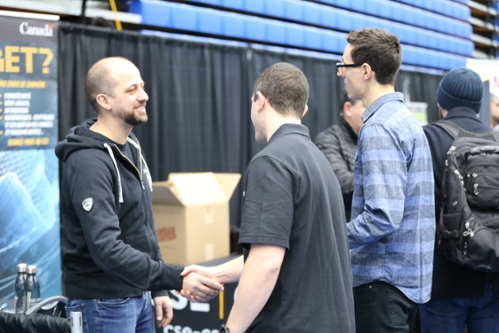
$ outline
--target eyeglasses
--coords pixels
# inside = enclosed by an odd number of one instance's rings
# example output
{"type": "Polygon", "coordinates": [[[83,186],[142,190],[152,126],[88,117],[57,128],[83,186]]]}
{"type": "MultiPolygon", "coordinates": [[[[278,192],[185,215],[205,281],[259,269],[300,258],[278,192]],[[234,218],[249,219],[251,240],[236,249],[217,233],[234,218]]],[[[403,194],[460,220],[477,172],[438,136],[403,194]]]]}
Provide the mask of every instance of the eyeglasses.
{"type": "Polygon", "coordinates": [[[342,62],[338,62],[337,64],[336,62],[336,66],[338,74],[342,74],[343,73],[343,69],[341,68],[350,67],[359,67],[363,65],[361,64],[346,64],[342,62]]]}

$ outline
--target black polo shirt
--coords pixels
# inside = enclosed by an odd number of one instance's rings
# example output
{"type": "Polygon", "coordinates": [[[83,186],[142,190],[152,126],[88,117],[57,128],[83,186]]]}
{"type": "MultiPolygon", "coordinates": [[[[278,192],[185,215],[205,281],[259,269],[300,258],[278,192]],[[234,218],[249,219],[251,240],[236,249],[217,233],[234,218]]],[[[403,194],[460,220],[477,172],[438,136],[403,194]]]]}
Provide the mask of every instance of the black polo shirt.
{"type": "Polygon", "coordinates": [[[245,174],[242,208],[242,219],[239,243],[245,250],[245,257],[251,244],[263,244],[280,246],[287,249],[276,285],[268,301],[247,332],[354,332],[354,311],[352,291],[352,279],[343,201],[340,186],[329,163],[322,152],[311,141],[308,130],[304,125],[286,124],[278,129],[271,138],[267,146],[252,159],[245,174]]]}

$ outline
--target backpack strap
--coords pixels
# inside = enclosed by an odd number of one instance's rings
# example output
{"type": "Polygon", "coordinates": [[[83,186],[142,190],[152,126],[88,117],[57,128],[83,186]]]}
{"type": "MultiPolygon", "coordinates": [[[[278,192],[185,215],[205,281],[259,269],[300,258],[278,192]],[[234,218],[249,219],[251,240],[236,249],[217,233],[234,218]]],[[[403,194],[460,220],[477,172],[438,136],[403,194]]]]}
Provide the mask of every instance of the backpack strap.
{"type": "Polygon", "coordinates": [[[494,140],[499,143],[499,131],[493,130],[489,132],[479,134],[473,133],[467,131],[455,124],[449,121],[441,119],[433,123],[444,130],[455,140],[458,136],[471,137],[485,137],[494,140]]]}
{"type": "Polygon", "coordinates": [[[446,120],[441,119],[434,123],[436,125],[444,130],[455,140],[459,135],[459,133],[464,130],[457,125],[453,123],[446,120]]]}
{"type": "Polygon", "coordinates": [[[499,142],[499,131],[495,130],[492,130],[491,133],[497,142],[499,142]]]}

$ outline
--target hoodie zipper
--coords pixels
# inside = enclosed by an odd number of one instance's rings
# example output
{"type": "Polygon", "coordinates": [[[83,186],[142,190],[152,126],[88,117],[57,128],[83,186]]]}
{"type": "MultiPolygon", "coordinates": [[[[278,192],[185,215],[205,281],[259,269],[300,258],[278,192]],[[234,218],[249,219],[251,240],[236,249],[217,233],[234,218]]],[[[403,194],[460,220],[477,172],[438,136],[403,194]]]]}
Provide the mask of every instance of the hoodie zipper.
{"type": "MultiPolygon", "coordinates": [[[[112,145],[119,154],[127,160],[133,167],[138,173],[141,184],[143,191],[145,188],[143,181],[142,174],[141,169],[142,171],[142,158],[140,146],[132,140],[127,139],[132,143],[134,147],[138,149],[140,157],[140,171],[136,166],[128,157],[123,154],[116,144],[112,145]]],[[[119,202],[124,203],[122,186],[121,181],[121,177],[117,163],[112,148],[108,143],[104,143],[104,147],[107,149],[110,156],[115,167],[117,173],[119,186],[119,202]]]]}
{"type": "Polygon", "coordinates": [[[141,175],[139,176],[141,183],[143,191],[144,189],[145,191],[145,186],[144,186],[142,174],[143,174],[143,167],[142,163],[143,157],[142,158],[141,148],[140,144],[139,144],[129,137],[128,136],[127,141],[131,144],[137,149],[139,154],[139,158],[140,170],[138,170],[136,166],[130,161],[134,166],[139,173],[141,175]]]}
{"type": "Polygon", "coordinates": [[[115,167],[117,174],[118,178],[119,192],[119,202],[122,203],[124,202],[123,197],[123,193],[121,181],[121,177],[117,163],[115,158],[114,155],[112,147],[107,143],[104,143],[104,147],[108,150],[108,154],[109,154],[112,161],[115,167]]]}
{"type": "MultiPolygon", "coordinates": [[[[116,149],[120,154],[123,157],[132,165],[139,175],[139,177],[143,191],[145,188],[142,177],[142,158],[140,158],[140,171],[137,167],[127,156],[123,154],[119,148],[115,145],[113,146],[117,148],[116,149]]],[[[139,156],[141,157],[141,152],[140,147],[138,148],[139,152],[139,156]]]]}

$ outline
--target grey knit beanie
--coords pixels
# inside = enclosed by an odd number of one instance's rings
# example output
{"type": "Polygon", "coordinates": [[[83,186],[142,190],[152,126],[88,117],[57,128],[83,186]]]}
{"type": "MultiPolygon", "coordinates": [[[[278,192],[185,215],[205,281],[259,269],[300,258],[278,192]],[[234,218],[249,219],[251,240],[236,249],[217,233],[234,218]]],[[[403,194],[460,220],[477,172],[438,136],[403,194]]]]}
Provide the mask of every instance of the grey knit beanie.
{"type": "Polygon", "coordinates": [[[440,82],[436,97],[436,101],[440,106],[449,111],[456,107],[467,107],[473,109],[477,114],[480,110],[483,96],[484,86],[480,76],[472,70],[465,68],[458,68],[447,73],[440,82]]]}

